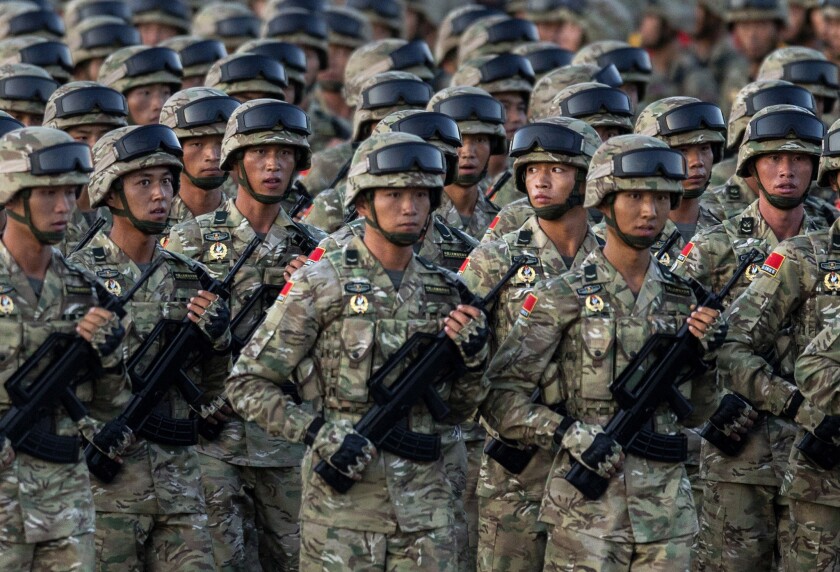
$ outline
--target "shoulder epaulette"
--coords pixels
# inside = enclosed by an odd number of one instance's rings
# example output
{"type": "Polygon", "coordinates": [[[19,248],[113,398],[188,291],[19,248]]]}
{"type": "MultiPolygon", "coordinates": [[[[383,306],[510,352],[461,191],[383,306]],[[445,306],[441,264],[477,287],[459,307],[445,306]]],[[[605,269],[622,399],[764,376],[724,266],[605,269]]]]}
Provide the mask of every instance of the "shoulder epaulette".
{"type": "Polygon", "coordinates": [[[440,268],[424,257],[416,254],[416,258],[427,270],[440,270],[440,268]]]}
{"type": "Polygon", "coordinates": [[[589,264],[582,268],[584,280],[586,282],[593,282],[597,280],[597,266],[593,264],[589,264]]]}
{"type": "Polygon", "coordinates": [[[228,215],[228,211],[216,211],[214,214],[214,218],[213,223],[216,225],[223,224],[227,221],[228,215]]]}
{"type": "Polygon", "coordinates": [[[527,229],[520,229],[517,234],[516,245],[522,246],[530,244],[533,234],[531,230],[527,229]]]}
{"type": "Polygon", "coordinates": [[[437,231],[441,236],[444,240],[451,241],[452,239],[452,234],[447,226],[441,221],[436,216],[433,222],[437,231]]]}
{"type": "Polygon", "coordinates": [[[103,247],[94,247],[90,250],[93,256],[96,263],[100,263],[105,262],[106,258],[105,251],[103,247]]]}
{"type": "Polygon", "coordinates": [[[350,266],[357,266],[359,263],[359,254],[358,250],[354,249],[346,249],[344,252],[344,261],[345,265],[350,266]]]}
{"type": "Polygon", "coordinates": [[[731,200],[739,200],[741,197],[741,193],[740,189],[736,186],[728,186],[726,189],[727,198],[731,200]]]}

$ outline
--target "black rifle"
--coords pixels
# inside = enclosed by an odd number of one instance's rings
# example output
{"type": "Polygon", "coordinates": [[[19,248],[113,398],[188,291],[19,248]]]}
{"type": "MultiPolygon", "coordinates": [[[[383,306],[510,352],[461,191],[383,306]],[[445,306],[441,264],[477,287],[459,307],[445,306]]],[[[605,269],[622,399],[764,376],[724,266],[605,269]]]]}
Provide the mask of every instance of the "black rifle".
{"type": "Polygon", "coordinates": [[[493,185],[489,188],[485,195],[486,200],[491,200],[497,193],[507,182],[511,178],[513,174],[510,169],[506,169],[493,185]]]}
{"type": "MultiPolygon", "coordinates": [[[[630,449],[637,437],[647,430],[656,408],[666,400],[679,419],[685,418],[694,408],[677,387],[704,368],[700,357],[704,353],[698,339],[690,333],[687,322],[674,334],[657,333],[651,336],[630,363],[610,385],[610,390],[620,408],[604,428],[604,432],[625,450],[630,449]]],[[[698,301],[698,305],[722,310],[722,302],[749,266],[761,254],[754,248],[737,268],[734,274],[718,293],[710,293],[694,279],[688,279],[698,301]]],[[[564,478],[590,499],[595,501],[606,491],[609,481],[575,460],[564,478]]],[[[658,435],[647,431],[649,437],[658,435]]]]}
{"type": "Polygon", "coordinates": [[[661,261],[662,257],[666,254],[677,241],[681,236],[681,235],[678,229],[672,232],[663,244],[657,251],[654,255],[657,261],[661,261]]]}
{"type": "Polygon", "coordinates": [[[293,219],[300,213],[313,204],[313,198],[301,181],[296,181],[292,183],[291,189],[299,195],[296,201],[288,211],[289,217],[293,219]]]}
{"type": "MultiPolygon", "coordinates": [[[[204,333],[186,316],[181,320],[160,320],[145,341],[129,360],[127,367],[135,392],[118,419],[135,434],[163,444],[187,446],[197,443],[199,433],[209,439],[217,437],[221,430],[221,421],[214,425],[194,419],[173,419],[153,411],[173,384],[193,410],[199,410],[204,403],[204,392],[190,378],[186,372],[196,359],[208,353],[208,346],[204,333]],[[149,360],[145,358],[156,350],[149,360]]],[[[112,482],[122,466],[103,453],[118,444],[97,436],[93,438],[96,446],[89,444],[85,450],[89,471],[104,482],[112,482]]],[[[222,281],[218,281],[199,268],[194,268],[199,274],[205,290],[228,301],[233,281],[240,268],[262,242],[261,238],[255,237],[248,244],[237,261],[222,281]]]]}
{"type": "MultiPolygon", "coordinates": [[[[355,431],[364,436],[378,448],[398,455],[406,459],[422,462],[430,462],[440,458],[440,437],[435,434],[424,434],[413,432],[405,427],[404,422],[412,408],[422,398],[433,418],[438,421],[443,421],[449,413],[449,407],[440,397],[434,387],[440,381],[463,373],[463,361],[454,343],[442,329],[438,334],[414,333],[373,375],[367,384],[375,403],[354,426],[355,431]],[[417,355],[390,386],[385,383],[388,376],[413,356],[417,355]]],[[[518,258],[503,277],[484,298],[475,297],[460,281],[458,285],[462,300],[469,300],[472,305],[483,310],[493,303],[507,282],[525,262],[524,258],[518,258]]],[[[345,493],[351,488],[355,481],[340,472],[322,459],[314,469],[338,493],[345,493]]]]}
{"type": "MultiPolygon", "coordinates": [[[[78,436],[63,436],[48,432],[38,422],[60,402],[73,421],[80,421],[87,413],[87,409],[75,394],[75,386],[84,381],[101,375],[101,367],[90,343],[77,334],[52,333],[5,383],[5,388],[12,402],[12,406],[0,419],[0,442],[3,435],[9,438],[14,449],[40,459],[56,463],[76,463],[79,459],[81,440],[78,436]]],[[[125,316],[124,306],[157,268],[160,264],[152,264],[129,291],[120,298],[114,296],[98,283],[94,283],[98,296],[105,301],[102,307],[121,317],[125,316]]]]}
{"type": "Polygon", "coordinates": [[[70,252],[68,256],[73,254],[79,251],[85,247],[106,223],[106,219],[100,216],[89,228],[79,241],[70,252]]]}

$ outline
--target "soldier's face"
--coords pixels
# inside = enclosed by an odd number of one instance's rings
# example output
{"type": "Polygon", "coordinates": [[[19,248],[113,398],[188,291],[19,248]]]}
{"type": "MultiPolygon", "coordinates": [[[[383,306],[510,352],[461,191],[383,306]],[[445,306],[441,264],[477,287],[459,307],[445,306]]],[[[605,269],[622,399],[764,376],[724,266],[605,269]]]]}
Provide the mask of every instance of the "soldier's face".
{"type": "MultiPolygon", "coordinates": [[[[219,167],[221,152],[222,135],[206,135],[205,136],[188,138],[182,141],[183,151],[183,161],[185,172],[194,177],[215,177],[224,175],[219,167]]],[[[182,173],[182,177],[186,178],[182,173]]]]}
{"type": "Polygon", "coordinates": [[[168,85],[162,84],[153,84],[145,86],[140,86],[129,90],[126,95],[129,111],[129,119],[131,124],[138,125],[148,125],[158,123],[160,112],[164,103],[171,96],[171,89],[168,85]]]}
{"type": "Polygon", "coordinates": [[[170,25],[160,23],[150,22],[136,25],[141,38],[141,44],[148,46],[153,46],[178,34],[178,29],[170,25]]]}
{"type": "Polygon", "coordinates": [[[525,169],[525,183],[531,204],[535,207],[544,207],[561,204],[567,200],[574,187],[577,168],[569,165],[557,163],[549,163],[532,163],[527,165],[525,169]]]}
{"type": "MultiPolygon", "coordinates": [[[[376,189],[373,194],[373,204],[378,224],[384,231],[394,233],[419,233],[425,224],[430,211],[430,193],[429,189],[418,187],[408,187],[404,188],[390,188],[376,189]]],[[[358,201],[357,208],[360,215],[366,218],[371,216],[370,206],[364,201],[358,201]]],[[[369,225],[366,229],[372,229],[369,225]]]]}
{"type": "Polygon", "coordinates": [[[458,163],[458,176],[463,177],[476,176],[486,168],[490,157],[490,137],[485,134],[463,134],[462,139],[463,145],[457,149],[458,163]]]}
{"type": "Polygon", "coordinates": [[[613,126],[594,126],[594,128],[600,137],[603,142],[607,141],[611,138],[621,134],[624,132],[621,128],[613,126]]]}
{"type": "Polygon", "coordinates": [[[823,39],[829,52],[836,54],[840,54],[840,18],[824,18],[824,32],[823,39]]]}
{"type": "Polygon", "coordinates": [[[527,102],[521,93],[513,92],[502,92],[498,93],[494,93],[493,97],[499,101],[504,106],[506,115],[505,127],[506,137],[511,140],[515,132],[527,122],[527,102]]]}
{"type": "Polygon", "coordinates": [[[81,125],[68,128],[66,132],[73,137],[76,141],[84,143],[92,149],[95,143],[105,134],[115,128],[111,126],[99,124],[93,124],[91,125],[81,125]]]}
{"type": "Polygon", "coordinates": [[[26,112],[20,112],[12,110],[6,111],[26,127],[41,126],[43,121],[43,114],[39,114],[26,112]]]}
{"type": "Polygon", "coordinates": [[[732,29],[733,37],[738,48],[749,61],[760,61],[776,47],[778,42],[778,31],[777,24],[772,20],[756,20],[750,21],[734,22],[732,29]]]}
{"type": "MultiPolygon", "coordinates": [[[[754,163],[757,176],[767,193],[781,197],[801,197],[810,185],[811,176],[814,166],[811,156],[801,153],[783,152],[759,156],[754,163]]],[[[759,200],[764,200],[762,195],[759,200]]]]}
{"type": "MultiPolygon", "coordinates": [[[[670,212],[670,194],[668,193],[639,190],[640,191],[623,191],[616,194],[614,204],[615,222],[624,234],[643,239],[654,239],[662,232],[670,212]]],[[[607,216],[611,216],[609,204],[602,204],[599,208],[607,216]]],[[[614,228],[607,226],[608,235],[615,232],[614,228]]],[[[617,233],[614,240],[619,240],[617,233]]]]}
{"type": "MultiPolygon", "coordinates": [[[[29,199],[29,206],[32,225],[41,232],[66,232],[69,220],[75,207],[77,187],[72,185],[65,185],[61,186],[33,187],[29,199]]],[[[22,197],[18,194],[6,204],[6,209],[21,216],[25,216],[22,197]]],[[[8,224],[21,224],[10,218],[8,224]]]]}
{"type": "Polygon", "coordinates": [[[243,155],[243,164],[250,183],[254,191],[259,194],[272,195],[282,195],[287,189],[295,170],[296,156],[294,148],[290,146],[272,144],[274,145],[263,145],[247,148],[243,155]]]}
{"type": "Polygon", "coordinates": [[[688,178],[683,182],[683,186],[686,191],[693,191],[705,188],[711,178],[711,174],[713,163],[713,153],[711,145],[707,143],[705,144],[686,145],[674,147],[681,152],[685,158],[688,170],[688,178]]]}
{"type": "Polygon", "coordinates": [[[160,166],[156,167],[148,167],[128,174],[122,177],[123,189],[127,205],[122,205],[120,198],[112,192],[107,200],[107,205],[125,209],[127,206],[137,219],[150,222],[165,222],[169,213],[174,191],[174,182],[172,171],[167,167],[160,166]]]}
{"type": "Polygon", "coordinates": [[[536,23],[539,37],[541,41],[546,41],[558,44],[560,47],[574,52],[578,51],[583,44],[584,35],[583,28],[579,25],[573,22],[567,21],[560,21],[556,22],[550,22],[536,23]]]}
{"type": "Polygon", "coordinates": [[[317,50],[305,46],[301,46],[305,53],[306,57],[306,63],[307,69],[305,75],[305,81],[307,86],[313,85],[317,78],[320,66],[320,62],[317,50]]]}

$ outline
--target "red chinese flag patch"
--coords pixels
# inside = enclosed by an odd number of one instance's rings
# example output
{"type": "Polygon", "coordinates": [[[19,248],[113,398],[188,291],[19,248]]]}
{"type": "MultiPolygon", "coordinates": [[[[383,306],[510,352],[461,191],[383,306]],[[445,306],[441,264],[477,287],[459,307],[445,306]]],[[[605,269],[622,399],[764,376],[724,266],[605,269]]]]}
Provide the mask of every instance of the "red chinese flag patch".
{"type": "Polygon", "coordinates": [[[300,216],[301,219],[305,219],[314,207],[314,204],[311,204],[310,206],[306,208],[302,214],[300,216]]]}
{"type": "Polygon", "coordinates": [[[772,252],[767,258],[761,267],[761,271],[772,277],[776,277],[778,272],[783,264],[786,257],[776,252],[772,252]]]}
{"type": "Polygon", "coordinates": [[[307,266],[311,265],[319,261],[322,257],[326,250],[320,247],[318,247],[312,251],[309,256],[305,264],[307,266]]]}
{"type": "Polygon", "coordinates": [[[277,302],[283,303],[285,299],[291,290],[293,286],[294,282],[288,281],[284,286],[277,298],[277,302]]]}
{"type": "Polygon", "coordinates": [[[525,318],[529,318],[538,300],[538,297],[530,293],[526,297],[523,304],[522,308],[520,311],[520,315],[525,318]]]}
{"type": "Polygon", "coordinates": [[[677,259],[677,264],[682,264],[688,256],[694,247],[694,242],[688,242],[681,252],[677,259]]]}
{"type": "Polygon", "coordinates": [[[458,274],[461,275],[466,270],[469,265],[470,261],[471,260],[468,256],[463,262],[458,271],[458,274]]]}

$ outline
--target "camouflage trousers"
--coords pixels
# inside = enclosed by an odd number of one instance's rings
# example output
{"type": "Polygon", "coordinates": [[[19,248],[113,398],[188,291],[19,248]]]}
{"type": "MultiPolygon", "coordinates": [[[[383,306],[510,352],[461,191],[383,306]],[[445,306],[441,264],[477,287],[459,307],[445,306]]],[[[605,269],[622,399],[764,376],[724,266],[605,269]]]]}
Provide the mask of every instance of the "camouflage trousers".
{"type": "Polygon", "coordinates": [[[398,532],[390,534],[334,528],[303,520],[301,524],[301,538],[300,565],[301,572],[385,572],[414,572],[418,570],[433,570],[437,572],[457,572],[458,567],[456,543],[452,526],[415,532],[398,532]]]}
{"type": "Polygon", "coordinates": [[[748,570],[755,572],[775,570],[777,561],[785,556],[790,543],[790,531],[788,499],[778,496],[778,487],[714,481],[709,480],[705,483],[703,504],[700,516],[700,530],[695,558],[695,570],[707,572],[741,572],[748,570]]]}
{"type": "Polygon", "coordinates": [[[458,570],[464,572],[470,571],[469,530],[464,505],[467,482],[468,467],[467,450],[464,442],[460,437],[460,428],[457,427],[451,430],[452,434],[443,435],[442,444],[442,454],[444,458],[446,475],[453,492],[453,510],[455,518],[453,533],[457,548],[458,570]]]}
{"type": "Polygon", "coordinates": [[[790,510],[792,540],[788,554],[786,570],[790,572],[840,572],[840,507],[822,505],[791,499],[790,510]]]}
{"type": "Polygon", "coordinates": [[[544,570],[548,572],[624,572],[629,570],[651,572],[688,572],[691,546],[694,541],[694,535],[688,535],[650,543],[622,543],[609,541],[576,532],[567,527],[549,525],[544,570]]]}
{"type": "Polygon", "coordinates": [[[478,568],[479,572],[540,572],[543,568],[543,562],[546,545],[546,524],[538,522],[540,501],[512,500],[503,500],[480,497],[479,502],[479,525],[478,568]]]}
{"type": "Polygon", "coordinates": [[[0,541],[0,570],[22,572],[26,571],[41,572],[87,572],[93,570],[95,559],[94,536],[92,532],[38,543],[16,543],[0,541]]]}
{"type": "Polygon", "coordinates": [[[476,440],[465,441],[467,458],[466,487],[463,494],[463,503],[468,535],[468,558],[466,571],[475,571],[476,567],[478,544],[478,503],[477,490],[484,444],[484,439],[476,440]]]}
{"type": "Polygon", "coordinates": [[[241,572],[247,570],[246,561],[246,537],[255,535],[252,500],[246,492],[240,476],[239,468],[224,461],[204,454],[200,454],[201,478],[208,518],[208,529],[212,538],[213,552],[216,568],[220,572],[241,572]]]}
{"type": "Polygon", "coordinates": [[[203,514],[183,514],[161,515],[97,512],[95,537],[96,551],[96,572],[142,572],[146,570],[163,571],[172,570],[215,571],[210,535],[207,530],[207,517],[203,514]]]}

